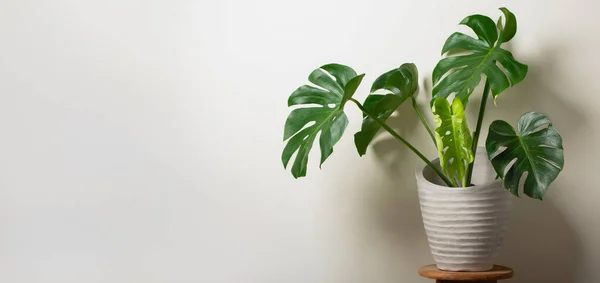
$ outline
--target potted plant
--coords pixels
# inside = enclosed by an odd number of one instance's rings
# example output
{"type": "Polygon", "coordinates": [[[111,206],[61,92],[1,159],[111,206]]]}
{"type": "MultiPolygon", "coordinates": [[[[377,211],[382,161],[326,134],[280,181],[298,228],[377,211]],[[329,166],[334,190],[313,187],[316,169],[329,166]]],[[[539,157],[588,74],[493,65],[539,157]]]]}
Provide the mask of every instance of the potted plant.
{"type": "Polygon", "coordinates": [[[327,64],[313,71],[308,79],[313,85],[303,85],[289,96],[288,106],[293,107],[285,123],[282,161],[285,168],[291,163],[291,172],[295,178],[306,176],[309,153],[318,138],[322,164],[332,154],[334,145],[340,140],[348,124],[344,109],[348,102],[355,104],[363,113],[361,130],[354,135],[354,142],[359,154],[364,156],[370,143],[381,129],[385,130],[424,161],[425,165],[416,175],[422,214],[431,250],[439,269],[457,271],[481,271],[491,269],[499,251],[507,224],[511,201],[510,192],[518,197],[520,182],[524,179],[522,187],[525,195],[541,200],[550,184],[562,170],[564,162],[561,136],[548,117],[541,113],[527,112],[519,118],[516,129],[505,121],[497,120],[491,123],[484,147],[477,148],[488,98],[495,101],[504,90],[521,82],[526,77],[528,66],[516,60],[508,50],[502,48],[502,44],[511,40],[516,35],[517,23],[514,14],[505,8],[500,8],[503,14],[496,23],[485,15],[470,15],[459,23],[473,29],[477,38],[457,32],[449,36],[442,49],[442,55],[447,55],[438,62],[432,73],[433,85],[430,109],[435,121],[435,129],[429,126],[417,104],[415,96],[418,92],[418,71],[414,64],[404,64],[381,75],[373,82],[370,93],[362,103],[353,97],[364,76],[358,74],[350,67],[338,64],[327,64]],[[438,159],[430,160],[385,122],[399,106],[407,101],[411,102],[414,110],[438,151],[438,159]],[[475,129],[471,133],[464,111],[474,90],[483,82],[484,86],[475,129]]]}

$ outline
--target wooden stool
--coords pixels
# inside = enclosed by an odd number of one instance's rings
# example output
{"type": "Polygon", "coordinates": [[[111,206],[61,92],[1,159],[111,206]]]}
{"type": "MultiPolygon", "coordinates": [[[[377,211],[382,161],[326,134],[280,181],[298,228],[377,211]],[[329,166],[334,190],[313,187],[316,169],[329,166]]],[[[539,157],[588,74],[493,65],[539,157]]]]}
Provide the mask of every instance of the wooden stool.
{"type": "Polygon", "coordinates": [[[512,269],[504,266],[494,265],[493,270],[478,272],[456,272],[439,270],[435,265],[427,265],[419,268],[419,274],[424,277],[432,279],[436,279],[436,283],[457,283],[461,282],[480,283],[495,283],[499,280],[512,278],[514,273],[512,269]]]}

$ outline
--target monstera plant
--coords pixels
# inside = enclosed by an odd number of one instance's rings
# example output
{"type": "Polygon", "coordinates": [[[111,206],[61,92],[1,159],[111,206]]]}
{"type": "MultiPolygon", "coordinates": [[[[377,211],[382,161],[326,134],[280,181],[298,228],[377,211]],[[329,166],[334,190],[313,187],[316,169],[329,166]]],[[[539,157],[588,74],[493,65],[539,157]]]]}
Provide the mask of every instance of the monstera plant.
{"type": "MultiPolygon", "coordinates": [[[[328,64],[314,70],[308,77],[310,84],[301,86],[289,96],[288,105],[293,108],[285,123],[284,138],[287,142],[282,154],[282,161],[285,168],[291,163],[291,173],[296,178],[306,176],[309,154],[318,138],[321,165],[332,154],[334,146],[341,138],[348,124],[348,119],[344,111],[348,101],[356,105],[363,115],[361,130],[354,135],[354,142],[359,155],[364,155],[377,133],[383,129],[413,152],[449,187],[463,188],[472,186],[472,176],[476,161],[476,152],[488,99],[493,99],[494,105],[502,92],[524,80],[529,67],[514,58],[513,54],[501,46],[515,37],[517,29],[517,22],[514,14],[505,8],[500,8],[503,15],[495,22],[485,15],[470,15],[459,23],[472,29],[475,36],[457,32],[449,36],[440,52],[446,56],[438,62],[432,73],[433,86],[430,107],[435,123],[434,129],[427,122],[416,101],[419,79],[417,67],[409,62],[387,72],[375,79],[365,100],[361,103],[353,97],[365,74],[357,74],[352,68],[339,64],[328,64]],[[409,100],[415,113],[429,134],[439,156],[439,161],[436,165],[426,157],[412,144],[386,123],[388,119],[397,108],[409,100]],[[470,130],[464,113],[471,96],[482,82],[484,86],[474,131],[470,130]]],[[[562,170],[564,161],[561,136],[544,113],[527,112],[518,120],[516,130],[507,122],[499,120],[491,123],[485,145],[488,157],[497,175],[502,180],[504,188],[518,196],[520,179],[527,173],[522,191],[529,197],[541,199],[551,183],[562,170]]]]}

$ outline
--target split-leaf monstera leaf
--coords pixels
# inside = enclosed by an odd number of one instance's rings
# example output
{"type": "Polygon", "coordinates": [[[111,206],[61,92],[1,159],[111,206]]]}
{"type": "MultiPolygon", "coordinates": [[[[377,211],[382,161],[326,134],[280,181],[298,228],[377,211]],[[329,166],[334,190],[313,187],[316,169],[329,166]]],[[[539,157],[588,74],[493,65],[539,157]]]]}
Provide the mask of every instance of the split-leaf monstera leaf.
{"type": "Polygon", "coordinates": [[[442,55],[448,52],[453,54],[439,61],[434,70],[432,76],[434,85],[432,102],[439,97],[445,98],[454,93],[466,107],[470,95],[480,82],[482,75],[486,75],[494,100],[504,90],[522,81],[526,77],[528,66],[517,61],[509,51],[501,48],[502,43],[507,42],[514,37],[517,27],[515,15],[505,8],[500,8],[505,17],[505,24],[504,28],[500,17],[497,25],[489,17],[481,15],[472,15],[465,18],[460,24],[468,26],[474,31],[478,39],[459,32],[453,33],[446,41],[442,49],[442,55]],[[502,67],[498,67],[498,62],[502,67]]]}
{"type": "MultiPolygon", "coordinates": [[[[386,121],[399,106],[408,98],[415,94],[418,89],[418,71],[415,65],[411,63],[406,63],[395,69],[389,71],[383,74],[375,80],[371,88],[371,93],[366,99],[363,105],[367,111],[381,120],[386,121]],[[376,94],[376,92],[382,92],[385,94],[376,94]]],[[[354,138],[356,147],[358,152],[361,156],[365,154],[368,146],[375,137],[381,126],[364,113],[361,130],[355,134],[354,138]]]]}
{"type": "Polygon", "coordinates": [[[348,120],[343,110],[345,104],[352,96],[361,82],[364,74],[359,75],[350,67],[338,64],[327,64],[313,71],[307,80],[319,87],[307,85],[301,86],[291,94],[288,100],[288,106],[296,106],[300,107],[291,111],[286,121],[284,131],[284,141],[288,140],[282,154],[282,162],[286,168],[293,154],[297,152],[291,171],[295,178],[306,176],[309,153],[316,138],[320,133],[319,140],[321,155],[320,165],[333,153],[333,146],[339,141],[347,126],[348,120]]]}
{"type": "Polygon", "coordinates": [[[503,180],[504,187],[518,197],[518,186],[523,174],[528,172],[523,191],[527,196],[541,200],[549,185],[558,175],[563,168],[564,162],[562,139],[558,131],[552,126],[552,122],[543,114],[535,112],[528,112],[519,118],[517,132],[507,122],[499,120],[493,122],[490,126],[486,146],[487,153],[496,172],[503,180]],[[504,150],[498,153],[503,147],[504,150]]]}
{"type": "Polygon", "coordinates": [[[435,133],[436,144],[440,161],[441,168],[446,175],[457,185],[456,179],[460,181],[460,185],[467,186],[466,181],[466,174],[468,166],[474,159],[473,153],[471,149],[473,141],[469,130],[462,103],[459,98],[454,99],[452,105],[444,98],[437,98],[434,102],[432,109],[436,126],[435,133]]]}

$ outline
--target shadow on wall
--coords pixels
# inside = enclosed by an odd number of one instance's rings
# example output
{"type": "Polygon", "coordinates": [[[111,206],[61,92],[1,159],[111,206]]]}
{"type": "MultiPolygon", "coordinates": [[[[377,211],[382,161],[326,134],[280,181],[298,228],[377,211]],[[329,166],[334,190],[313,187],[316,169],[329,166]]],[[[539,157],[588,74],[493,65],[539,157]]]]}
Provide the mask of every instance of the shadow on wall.
{"type": "MultiPolygon", "coordinates": [[[[389,267],[378,271],[389,273],[382,277],[387,281],[412,282],[417,276],[417,269],[421,266],[430,262],[432,258],[428,251],[428,244],[421,218],[414,174],[417,162],[421,162],[411,151],[387,133],[382,131],[372,143],[365,157],[374,158],[377,168],[377,177],[385,180],[377,180],[380,186],[376,188],[371,187],[374,180],[363,180],[363,189],[368,196],[369,201],[364,210],[365,221],[369,222],[379,232],[377,241],[385,242],[391,251],[385,253],[386,258],[381,261],[389,267]]],[[[388,124],[401,135],[418,145],[416,137],[428,137],[425,131],[421,129],[420,123],[409,102],[402,105],[396,113],[388,119],[388,124]]],[[[417,146],[422,149],[426,146],[417,146]]]]}
{"type": "MultiPolygon", "coordinates": [[[[564,283],[575,282],[582,255],[581,243],[574,229],[560,209],[557,202],[552,198],[554,191],[569,190],[563,173],[550,188],[543,202],[524,197],[515,199],[510,225],[499,262],[512,267],[516,273],[516,277],[511,282],[520,283],[551,282],[564,283]]],[[[540,52],[533,58],[523,58],[529,65],[529,72],[522,84],[498,98],[499,107],[488,105],[488,117],[495,119],[503,119],[514,125],[519,117],[527,111],[536,111],[548,114],[563,137],[565,149],[567,153],[565,168],[569,168],[568,147],[573,148],[584,145],[577,145],[578,141],[583,140],[582,134],[587,125],[587,120],[577,108],[562,98],[569,94],[569,89],[562,83],[559,48],[540,52]]],[[[472,102],[479,104],[481,100],[472,102]]]]}
{"type": "Polygon", "coordinates": [[[581,246],[573,230],[559,209],[550,201],[541,202],[536,200],[521,198],[514,201],[509,229],[505,238],[504,245],[498,263],[512,267],[515,271],[515,278],[510,281],[516,283],[544,283],[548,282],[563,283],[569,283],[576,282],[575,278],[579,260],[581,256],[581,246]]]}
{"type": "MultiPolygon", "coordinates": [[[[390,181],[390,187],[385,189],[385,194],[377,195],[378,202],[375,206],[377,213],[374,220],[385,230],[389,232],[394,241],[399,241],[413,247],[427,245],[426,239],[423,239],[424,229],[420,219],[420,209],[414,176],[415,161],[414,154],[397,140],[385,132],[383,136],[373,142],[370,149],[376,160],[382,164],[381,168],[390,181]]],[[[419,123],[408,100],[396,114],[388,119],[388,124],[403,137],[413,137],[419,123]]],[[[374,191],[376,195],[382,191],[374,191]]]]}
{"type": "MultiPolygon", "coordinates": [[[[515,268],[516,277],[509,282],[520,283],[552,282],[561,283],[574,282],[582,250],[580,242],[574,230],[552,198],[552,191],[565,190],[568,183],[560,178],[551,187],[546,199],[542,202],[526,198],[515,198],[511,221],[499,263],[515,268]]],[[[394,241],[405,250],[409,246],[412,251],[411,255],[423,255],[412,259],[415,269],[431,260],[421,217],[414,177],[414,170],[419,161],[409,150],[391,137],[385,135],[374,142],[369,152],[381,163],[385,173],[395,185],[379,190],[369,190],[378,195],[368,217],[390,236],[384,240],[394,241]]],[[[574,143],[580,139],[587,122],[581,112],[560,97],[568,95],[566,87],[561,90],[548,88],[561,82],[561,75],[556,65],[560,59],[557,49],[538,53],[532,58],[523,58],[523,62],[529,63],[529,71],[526,80],[516,87],[502,94],[498,99],[498,107],[494,107],[493,102],[488,102],[486,117],[491,120],[502,119],[514,125],[519,117],[527,111],[538,111],[548,114],[562,134],[569,147],[583,146],[574,143]]],[[[429,144],[425,131],[417,132],[420,125],[409,104],[405,102],[396,115],[388,120],[390,125],[405,137],[413,137],[417,135],[429,144]]],[[[473,95],[471,110],[478,108],[481,99],[480,95],[473,95]]],[[[424,150],[428,147],[415,143],[417,147],[424,150]]],[[[479,144],[484,144],[486,138],[483,134],[479,144]]],[[[489,122],[484,125],[487,130],[489,122]]]]}

